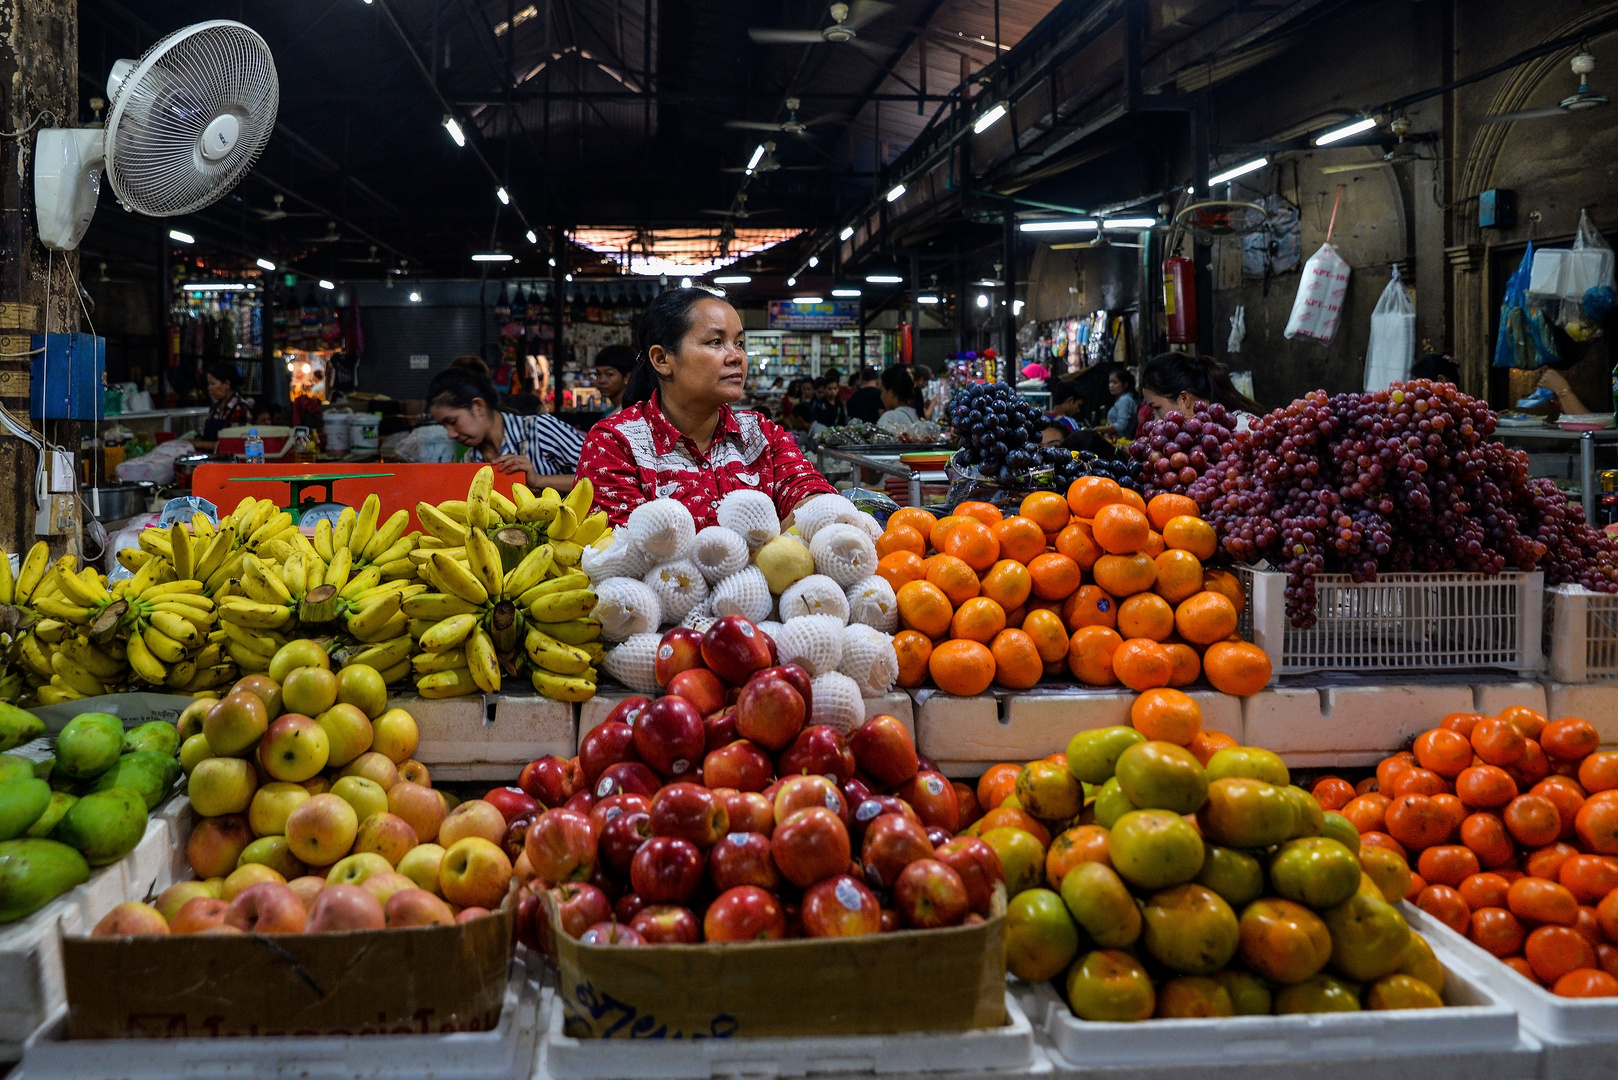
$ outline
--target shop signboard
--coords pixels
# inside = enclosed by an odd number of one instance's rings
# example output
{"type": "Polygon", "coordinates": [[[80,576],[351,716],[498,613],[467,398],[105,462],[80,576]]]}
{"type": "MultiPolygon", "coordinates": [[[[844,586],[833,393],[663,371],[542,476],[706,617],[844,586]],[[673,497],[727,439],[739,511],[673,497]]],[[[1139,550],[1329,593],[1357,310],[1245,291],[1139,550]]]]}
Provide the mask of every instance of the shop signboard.
{"type": "Polygon", "coordinates": [[[850,329],[859,329],[859,304],[855,302],[824,302],[812,304],[802,304],[791,301],[770,301],[768,311],[768,328],[772,330],[801,331],[820,331],[850,329]]]}

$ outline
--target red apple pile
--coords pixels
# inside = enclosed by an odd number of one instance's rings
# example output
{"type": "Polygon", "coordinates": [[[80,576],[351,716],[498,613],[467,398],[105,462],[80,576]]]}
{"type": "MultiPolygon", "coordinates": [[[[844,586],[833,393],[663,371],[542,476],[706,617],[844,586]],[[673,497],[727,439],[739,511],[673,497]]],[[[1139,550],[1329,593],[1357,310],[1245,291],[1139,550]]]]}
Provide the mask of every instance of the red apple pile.
{"type": "Polygon", "coordinates": [[[528,824],[516,866],[518,937],[551,954],[554,928],[541,896],[551,895],[561,931],[589,944],[643,945],[839,936],[961,925],[986,918],[1002,868],[996,852],[981,839],[953,836],[962,821],[957,789],[918,753],[904,724],[893,716],[874,716],[848,736],[827,725],[804,725],[812,706],[809,674],[796,664],[773,666],[766,636],[740,616],[726,616],[703,633],[679,627],[666,634],[658,649],[657,678],[668,692],[657,699],[628,697],[583,739],[577,759],[542,758],[524,767],[518,786],[546,808],[528,824]]]}

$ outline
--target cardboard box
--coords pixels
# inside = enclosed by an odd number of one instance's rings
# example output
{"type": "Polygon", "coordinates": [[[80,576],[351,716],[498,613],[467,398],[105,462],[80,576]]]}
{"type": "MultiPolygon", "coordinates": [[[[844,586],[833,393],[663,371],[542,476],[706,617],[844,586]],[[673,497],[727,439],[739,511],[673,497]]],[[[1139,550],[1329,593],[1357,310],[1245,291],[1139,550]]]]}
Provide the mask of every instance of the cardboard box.
{"type": "Polygon", "coordinates": [[[733,1038],[774,1036],[891,1034],[918,1031],[957,1031],[1005,1025],[1004,913],[979,925],[922,931],[902,931],[851,938],[800,939],[769,942],[632,947],[584,945],[562,933],[556,936],[560,999],[566,1008],[565,1033],[572,1038],[733,1038]]]}
{"type": "Polygon", "coordinates": [[[427,1034],[493,1030],[499,1022],[512,944],[512,916],[505,912],[456,926],[291,935],[196,936],[66,939],[63,943],[70,1038],[190,1038],[285,1035],[427,1034]]]}

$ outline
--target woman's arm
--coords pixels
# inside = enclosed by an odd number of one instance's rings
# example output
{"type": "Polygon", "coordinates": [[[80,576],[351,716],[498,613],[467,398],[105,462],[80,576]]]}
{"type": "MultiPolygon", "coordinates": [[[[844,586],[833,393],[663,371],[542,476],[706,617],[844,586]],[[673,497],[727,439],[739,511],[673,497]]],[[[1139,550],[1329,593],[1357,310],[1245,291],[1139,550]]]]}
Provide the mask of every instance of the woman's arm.
{"type": "Polygon", "coordinates": [[[778,514],[784,517],[809,497],[820,494],[835,493],[836,489],[805,457],[791,436],[776,424],[760,419],[761,428],[769,442],[773,471],[774,490],[769,492],[776,505],[778,514]]]}
{"type": "Polygon", "coordinates": [[[1558,371],[1547,368],[1540,377],[1539,384],[1553,391],[1562,413],[1587,414],[1592,412],[1573,392],[1565,377],[1558,371]]]}

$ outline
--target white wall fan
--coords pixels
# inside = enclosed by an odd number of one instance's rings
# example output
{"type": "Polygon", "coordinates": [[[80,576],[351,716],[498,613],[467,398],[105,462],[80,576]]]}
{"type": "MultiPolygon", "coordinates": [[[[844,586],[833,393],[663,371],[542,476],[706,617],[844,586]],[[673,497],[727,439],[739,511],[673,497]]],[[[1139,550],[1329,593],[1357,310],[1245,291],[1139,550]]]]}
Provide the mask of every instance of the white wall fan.
{"type": "Polygon", "coordinates": [[[211,20],[187,26],[159,40],[140,59],[115,61],[106,85],[110,109],[103,127],[41,129],[35,143],[34,188],[39,237],[44,246],[58,250],[75,250],[94,216],[103,172],[120,204],[127,210],[154,217],[176,216],[204,208],[226,195],[256,162],[274,129],[279,97],[278,78],[268,44],[251,28],[230,20],[211,20]]]}
{"type": "Polygon", "coordinates": [[[1609,100],[1607,95],[1590,89],[1589,77],[1596,67],[1596,57],[1583,48],[1569,61],[1572,70],[1580,79],[1577,91],[1554,105],[1528,109],[1485,117],[1480,123],[1484,125],[1500,124],[1523,120],[1559,117],[1581,112],[1608,104],[1609,100]]]}

